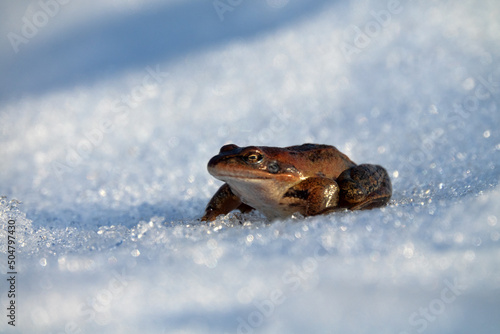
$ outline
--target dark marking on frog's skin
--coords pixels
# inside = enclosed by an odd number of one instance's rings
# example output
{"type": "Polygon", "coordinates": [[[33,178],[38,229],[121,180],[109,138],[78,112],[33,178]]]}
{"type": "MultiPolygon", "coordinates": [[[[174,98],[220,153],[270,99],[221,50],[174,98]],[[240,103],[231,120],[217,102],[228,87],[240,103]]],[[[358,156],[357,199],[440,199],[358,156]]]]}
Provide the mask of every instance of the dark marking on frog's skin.
{"type": "Polygon", "coordinates": [[[284,197],[288,197],[300,199],[304,200],[308,200],[307,199],[309,195],[309,190],[301,190],[293,189],[294,188],[290,189],[284,194],[284,197]]]}
{"type": "Polygon", "coordinates": [[[305,143],[305,144],[288,147],[291,149],[297,152],[304,152],[316,150],[321,149],[329,149],[333,147],[329,145],[317,144],[305,143]]]}
{"type": "Polygon", "coordinates": [[[329,153],[327,153],[320,151],[314,151],[307,155],[307,157],[310,161],[314,163],[320,160],[326,159],[329,157],[329,153]]]}
{"type": "Polygon", "coordinates": [[[329,149],[332,146],[324,145],[308,144],[304,144],[300,146],[296,146],[290,147],[297,151],[291,154],[299,154],[304,155],[305,152],[305,158],[309,160],[314,163],[318,161],[323,160],[330,158],[332,154],[329,149]]]}
{"type": "Polygon", "coordinates": [[[306,144],[281,148],[277,147],[254,146],[244,147],[230,144],[222,147],[219,154],[209,160],[208,169],[213,176],[225,182],[208,203],[202,221],[211,221],[221,214],[226,214],[235,209],[245,212],[255,209],[259,210],[270,219],[285,218],[295,213],[307,216],[329,213],[345,208],[353,210],[374,208],[386,205],[392,195],[392,186],[386,170],[380,166],[367,164],[357,165],[334,147],[328,145],[306,144]]]}

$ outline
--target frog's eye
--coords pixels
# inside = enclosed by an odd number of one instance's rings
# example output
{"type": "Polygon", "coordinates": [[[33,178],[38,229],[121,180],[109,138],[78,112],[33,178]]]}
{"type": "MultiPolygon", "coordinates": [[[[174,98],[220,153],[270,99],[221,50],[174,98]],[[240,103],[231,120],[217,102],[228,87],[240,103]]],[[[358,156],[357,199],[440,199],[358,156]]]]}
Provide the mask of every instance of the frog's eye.
{"type": "Polygon", "coordinates": [[[250,163],[257,163],[261,162],[263,157],[260,153],[256,152],[252,153],[250,153],[250,154],[246,156],[245,160],[250,163]]]}

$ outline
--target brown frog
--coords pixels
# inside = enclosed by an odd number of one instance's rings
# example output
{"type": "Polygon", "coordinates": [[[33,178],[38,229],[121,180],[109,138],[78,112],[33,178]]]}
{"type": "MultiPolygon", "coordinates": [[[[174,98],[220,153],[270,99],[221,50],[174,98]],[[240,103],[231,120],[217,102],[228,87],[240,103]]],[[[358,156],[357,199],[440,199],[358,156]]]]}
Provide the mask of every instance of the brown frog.
{"type": "Polygon", "coordinates": [[[386,205],[392,194],[391,181],[385,169],[381,166],[366,164],[357,165],[332,145],[307,144],[282,148],[260,146],[239,147],[233,144],[222,146],[218,155],[214,156],[208,163],[208,172],[216,178],[225,182],[208,203],[201,221],[213,221],[218,215],[226,214],[235,209],[245,212],[255,209],[261,212],[270,220],[288,217],[295,213],[310,216],[328,213],[346,208],[352,210],[369,209],[386,205]]]}

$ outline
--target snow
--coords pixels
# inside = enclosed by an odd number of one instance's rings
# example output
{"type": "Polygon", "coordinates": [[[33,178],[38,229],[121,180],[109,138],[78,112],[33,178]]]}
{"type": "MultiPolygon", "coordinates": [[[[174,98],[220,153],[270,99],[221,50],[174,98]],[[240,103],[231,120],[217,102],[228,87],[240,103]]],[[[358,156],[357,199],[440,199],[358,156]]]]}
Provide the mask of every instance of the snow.
{"type": "MultiPolygon", "coordinates": [[[[1,333],[496,333],[500,330],[500,185],[500,114],[498,110],[500,87],[500,6],[494,1],[354,1],[346,2],[269,0],[232,2],[231,10],[218,15],[212,1],[107,1],[98,4],[63,3],[28,42],[19,44],[17,54],[7,38],[0,43],[0,118],[1,272],[8,273],[7,244],[9,219],[16,223],[16,327],[7,324],[8,288],[5,278],[1,286],[1,333]],[[393,180],[394,197],[386,208],[269,222],[260,215],[232,213],[209,225],[199,221],[208,200],[221,184],[206,172],[206,164],[223,144],[285,146],[309,142],[333,144],[357,162],[382,164],[393,180]]],[[[41,17],[41,2],[2,4],[2,35],[21,34],[25,18],[41,17]]]]}

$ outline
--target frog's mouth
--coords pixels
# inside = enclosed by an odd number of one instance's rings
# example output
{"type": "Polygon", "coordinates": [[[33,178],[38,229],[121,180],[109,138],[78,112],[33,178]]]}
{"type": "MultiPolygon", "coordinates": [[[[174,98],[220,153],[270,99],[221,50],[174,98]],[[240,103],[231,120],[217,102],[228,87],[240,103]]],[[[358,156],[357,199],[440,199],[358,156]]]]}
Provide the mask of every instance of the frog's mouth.
{"type": "Polygon", "coordinates": [[[229,179],[235,179],[243,181],[244,180],[264,180],[274,178],[277,176],[263,171],[254,171],[250,173],[246,171],[221,171],[214,168],[209,168],[209,173],[216,178],[225,181],[229,179]]]}
{"type": "Polygon", "coordinates": [[[249,189],[255,187],[265,189],[262,191],[273,192],[283,188],[288,188],[292,184],[294,184],[294,176],[287,174],[281,174],[279,175],[267,173],[263,171],[249,173],[241,171],[240,172],[218,171],[210,171],[210,174],[219,180],[227,183],[231,186],[236,186],[240,189],[249,189]]]}

